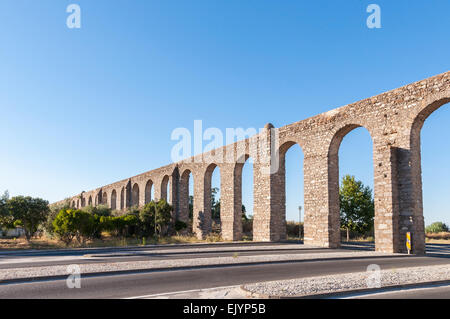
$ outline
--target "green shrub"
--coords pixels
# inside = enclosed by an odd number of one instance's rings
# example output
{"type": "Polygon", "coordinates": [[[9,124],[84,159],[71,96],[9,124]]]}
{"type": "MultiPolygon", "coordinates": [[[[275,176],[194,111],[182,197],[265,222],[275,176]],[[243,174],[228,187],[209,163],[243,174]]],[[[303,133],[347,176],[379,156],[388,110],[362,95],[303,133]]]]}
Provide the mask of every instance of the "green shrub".
{"type": "Polygon", "coordinates": [[[183,222],[184,221],[177,220],[174,225],[175,231],[178,232],[182,230],[187,228],[187,223],[183,222]]]}
{"type": "Polygon", "coordinates": [[[300,236],[302,239],[304,234],[303,223],[296,222],[292,221],[287,221],[286,224],[286,230],[288,238],[290,237],[293,238],[298,238],[299,236],[299,230],[300,232],[300,236]]]}
{"type": "Polygon", "coordinates": [[[253,220],[252,218],[250,219],[244,219],[242,220],[243,234],[249,236],[251,236],[253,231],[253,220]]]}
{"type": "Polygon", "coordinates": [[[45,222],[42,225],[43,230],[51,237],[55,236],[53,222],[61,210],[67,210],[71,209],[69,200],[65,200],[65,202],[61,204],[57,205],[54,205],[50,206],[50,210],[45,222]]]}
{"type": "Polygon", "coordinates": [[[125,237],[133,235],[137,232],[135,230],[139,224],[139,220],[137,216],[130,214],[126,215],[118,216],[101,216],[100,219],[101,229],[110,232],[113,236],[120,237],[125,237]]]}
{"type": "Polygon", "coordinates": [[[449,228],[445,223],[441,222],[435,222],[430,225],[426,227],[426,233],[434,233],[449,232],[449,228]]]}
{"type": "Polygon", "coordinates": [[[65,243],[66,247],[70,245],[76,235],[76,229],[75,224],[72,217],[72,209],[62,209],[57,215],[53,222],[53,232],[61,241],[65,243]]]}
{"type": "Polygon", "coordinates": [[[88,213],[86,211],[69,209],[62,209],[53,221],[53,231],[56,236],[68,246],[76,238],[79,244],[84,245],[86,241],[95,238],[101,231],[101,225],[99,216],[88,213]]]}
{"type": "Polygon", "coordinates": [[[22,196],[17,196],[12,198],[7,201],[7,208],[14,220],[14,225],[20,225],[24,230],[27,241],[30,241],[32,236],[37,232],[39,227],[46,221],[49,210],[49,202],[39,198],[26,197],[22,196]]]}
{"type": "Polygon", "coordinates": [[[140,231],[140,235],[147,237],[154,235],[163,235],[167,233],[169,229],[171,218],[172,207],[163,199],[156,202],[152,201],[147,204],[139,211],[140,231]]]}
{"type": "Polygon", "coordinates": [[[83,211],[92,214],[90,215],[106,216],[110,216],[112,215],[112,211],[108,206],[104,205],[99,205],[95,207],[91,206],[87,206],[81,209],[83,211]]]}

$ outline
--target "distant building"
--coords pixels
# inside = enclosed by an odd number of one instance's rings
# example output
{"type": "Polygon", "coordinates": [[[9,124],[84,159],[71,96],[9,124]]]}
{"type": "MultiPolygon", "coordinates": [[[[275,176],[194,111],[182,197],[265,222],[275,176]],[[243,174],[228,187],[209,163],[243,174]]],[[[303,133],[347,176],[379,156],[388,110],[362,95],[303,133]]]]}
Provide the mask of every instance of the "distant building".
{"type": "Polygon", "coordinates": [[[18,227],[14,229],[2,230],[0,228],[0,237],[21,237],[25,235],[23,228],[19,227],[18,227]]]}

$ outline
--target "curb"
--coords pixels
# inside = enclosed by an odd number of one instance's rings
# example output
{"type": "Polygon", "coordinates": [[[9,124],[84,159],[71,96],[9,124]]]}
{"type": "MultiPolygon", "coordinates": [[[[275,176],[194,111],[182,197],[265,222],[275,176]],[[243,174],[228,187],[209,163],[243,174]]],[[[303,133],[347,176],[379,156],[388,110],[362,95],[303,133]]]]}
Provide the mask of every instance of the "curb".
{"type": "MultiPolygon", "coordinates": [[[[141,246],[143,245],[132,245],[124,247],[105,246],[105,247],[66,248],[48,249],[27,249],[21,250],[19,249],[2,251],[0,255],[28,254],[54,253],[63,252],[76,252],[94,250],[113,250],[117,251],[133,249],[138,249],[164,248],[187,247],[191,246],[196,247],[200,247],[209,245],[216,246],[222,246],[231,245],[236,243],[240,245],[254,245],[256,246],[266,244],[270,244],[270,242],[253,242],[241,241],[233,242],[207,242],[191,243],[169,244],[152,244],[141,246]]],[[[289,241],[284,243],[289,244],[289,241]]]]}
{"type": "MultiPolygon", "coordinates": [[[[85,250],[114,250],[121,251],[119,250],[138,249],[161,248],[192,247],[192,248],[207,246],[231,246],[237,244],[243,246],[257,246],[266,245],[270,246],[276,244],[293,244],[291,245],[300,244],[297,242],[286,241],[278,242],[254,241],[224,241],[220,242],[207,242],[191,243],[169,244],[151,244],[143,246],[141,245],[132,245],[123,247],[119,246],[91,247],[66,248],[46,249],[22,249],[6,250],[1,252],[0,255],[28,254],[43,253],[73,252],[77,252],[85,250]]],[[[318,249],[323,247],[318,246],[301,244],[304,248],[318,249]]]]}
{"type": "Polygon", "coordinates": [[[380,288],[366,288],[350,290],[345,290],[327,293],[323,293],[307,295],[285,296],[271,295],[253,292],[244,287],[245,285],[240,286],[240,288],[244,294],[250,298],[259,299],[324,299],[342,296],[350,296],[355,294],[376,293],[380,293],[385,292],[394,291],[398,289],[403,289],[426,288],[431,286],[440,285],[450,285],[450,280],[441,280],[439,281],[433,281],[417,283],[404,284],[387,286],[380,288]]]}

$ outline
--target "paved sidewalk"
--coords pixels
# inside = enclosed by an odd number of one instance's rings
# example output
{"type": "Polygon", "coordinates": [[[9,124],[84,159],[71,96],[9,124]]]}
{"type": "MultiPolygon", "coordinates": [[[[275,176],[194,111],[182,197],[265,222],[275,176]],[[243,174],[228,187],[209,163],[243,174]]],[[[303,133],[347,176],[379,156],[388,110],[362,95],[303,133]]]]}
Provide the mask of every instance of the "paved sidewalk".
{"type": "Polygon", "coordinates": [[[287,298],[313,296],[320,296],[344,292],[373,290],[398,286],[443,282],[450,282],[450,260],[448,265],[417,267],[413,267],[383,270],[379,269],[374,265],[366,272],[361,272],[313,277],[248,284],[242,287],[253,297],[258,298],[287,298]]]}

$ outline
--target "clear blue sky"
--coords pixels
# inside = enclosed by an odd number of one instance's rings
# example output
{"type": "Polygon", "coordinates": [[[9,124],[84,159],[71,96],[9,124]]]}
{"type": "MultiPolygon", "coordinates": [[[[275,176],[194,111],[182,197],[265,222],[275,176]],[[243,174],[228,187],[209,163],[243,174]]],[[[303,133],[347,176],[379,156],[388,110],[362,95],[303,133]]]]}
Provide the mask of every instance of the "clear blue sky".
{"type": "MultiPolygon", "coordinates": [[[[0,7],[0,132],[2,139],[0,162],[0,191],[8,189],[12,195],[22,194],[41,197],[54,201],[170,163],[170,151],[175,142],[170,140],[172,129],[179,127],[193,128],[193,120],[202,119],[204,127],[253,127],[258,128],[269,122],[279,127],[358,100],[450,70],[449,18],[450,4],[448,0],[381,1],[341,0],[320,1],[216,0],[175,1],[161,0],[88,0],[1,0],[0,7]],[[82,27],[78,30],[66,28],[66,6],[72,3],[80,4],[82,27]],[[381,6],[382,29],[368,29],[366,8],[372,2],[381,6]]],[[[436,220],[450,221],[448,200],[450,193],[450,141],[449,137],[450,111],[446,105],[431,116],[423,129],[423,177],[426,224],[436,220]]],[[[363,128],[350,133],[344,140],[341,151],[341,174],[351,173],[373,187],[371,139],[363,128]]],[[[288,219],[296,219],[299,205],[303,203],[301,155],[300,148],[289,151],[287,161],[288,219]]],[[[251,165],[246,165],[244,176],[244,203],[251,212],[251,165]]]]}

